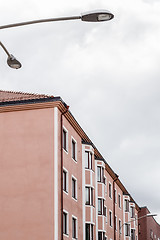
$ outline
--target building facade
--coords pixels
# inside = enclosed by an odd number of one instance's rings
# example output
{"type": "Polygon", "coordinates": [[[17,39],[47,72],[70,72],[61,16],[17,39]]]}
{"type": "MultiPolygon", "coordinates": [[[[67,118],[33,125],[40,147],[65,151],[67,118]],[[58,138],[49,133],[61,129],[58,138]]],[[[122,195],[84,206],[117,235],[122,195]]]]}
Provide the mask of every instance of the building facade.
{"type": "Polygon", "coordinates": [[[73,239],[86,240],[133,240],[144,239],[138,237],[138,221],[134,221],[140,209],[121,181],[72,115],[67,106],[60,97],[12,92],[0,91],[0,189],[0,239],[9,240],[63,240],[69,240],[73,239]]]}
{"type": "Polygon", "coordinates": [[[155,220],[153,217],[141,218],[141,217],[150,213],[147,207],[142,207],[139,212],[138,214],[139,220],[139,240],[144,240],[142,239],[151,240],[160,240],[160,226],[155,220]]]}

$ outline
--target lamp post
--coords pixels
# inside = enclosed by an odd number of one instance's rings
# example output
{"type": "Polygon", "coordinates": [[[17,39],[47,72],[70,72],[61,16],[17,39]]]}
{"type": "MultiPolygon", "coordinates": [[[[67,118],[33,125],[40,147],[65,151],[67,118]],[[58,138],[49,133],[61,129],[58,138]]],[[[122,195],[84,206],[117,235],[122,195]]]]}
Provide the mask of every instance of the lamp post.
{"type": "Polygon", "coordinates": [[[151,213],[147,214],[138,218],[136,218],[130,221],[126,222],[122,224],[119,230],[119,240],[121,240],[121,231],[122,227],[126,224],[128,224],[135,221],[146,217],[150,217],[157,216],[157,214],[154,214],[151,213]]]}
{"type": "MultiPolygon", "coordinates": [[[[52,18],[36,20],[28,21],[24,22],[16,23],[5,25],[0,26],[0,30],[10,28],[22,26],[27,25],[35,24],[40,23],[51,22],[60,21],[75,20],[79,20],[79,19],[86,22],[99,22],[108,21],[114,18],[114,16],[110,11],[106,10],[96,10],[94,11],[87,12],[80,14],[82,15],[76,16],[64,17],[52,18]]],[[[9,52],[4,45],[3,45],[1,41],[0,44],[3,49],[6,53],[8,57],[7,62],[10,67],[16,69],[21,68],[21,63],[11,54],[9,52]]]]}

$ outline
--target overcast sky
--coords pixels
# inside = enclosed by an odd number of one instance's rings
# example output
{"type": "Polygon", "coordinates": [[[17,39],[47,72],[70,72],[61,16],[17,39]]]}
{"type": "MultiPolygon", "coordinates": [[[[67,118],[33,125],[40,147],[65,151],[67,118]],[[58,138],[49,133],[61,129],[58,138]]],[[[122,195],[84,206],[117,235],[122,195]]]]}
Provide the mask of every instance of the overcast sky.
{"type": "Polygon", "coordinates": [[[159,214],[156,219],[160,223],[160,100],[160,0],[154,0],[83,0],[79,1],[71,0],[44,0],[13,0],[0,1],[0,25],[29,20],[54,17],[78,15],[82,12],[97,9],[108,9],[116,16],[112,21],[100,23],[86,23],[79,20],[73,21],[40,24],[10,29],[1,30],[0,39],[12,54],[16,56],[21,62],[23,66],[20,70],[13,70],[7,66],[5,53],[0,49],[0,89],[18,91],[49,94],[60,97],[70,106],[70,110],[112,168],[118,175],[139,206],[148,206],[150,211],[159,214]]]}

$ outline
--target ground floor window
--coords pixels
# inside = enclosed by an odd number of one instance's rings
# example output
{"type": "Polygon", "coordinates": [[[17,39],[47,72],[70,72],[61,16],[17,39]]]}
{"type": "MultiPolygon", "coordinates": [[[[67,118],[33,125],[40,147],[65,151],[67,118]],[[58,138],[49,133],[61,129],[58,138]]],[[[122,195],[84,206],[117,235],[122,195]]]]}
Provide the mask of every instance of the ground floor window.
{"type": "Polygon", "coordinates": [[[93,224],[90,224],[86,223],[85,228],[85,240],[93,240],[93,224]]]}

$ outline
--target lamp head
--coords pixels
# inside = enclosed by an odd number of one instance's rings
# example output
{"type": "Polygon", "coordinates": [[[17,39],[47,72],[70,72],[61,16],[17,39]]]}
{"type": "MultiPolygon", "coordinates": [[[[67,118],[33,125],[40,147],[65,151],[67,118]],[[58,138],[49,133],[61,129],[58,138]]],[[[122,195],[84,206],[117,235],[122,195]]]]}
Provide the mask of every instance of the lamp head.
{"type": "Polygon", "coordinates": [[[114,18],[114,15],[110,12],[107,10],[96,10],[94,11],[86,12],[81,14],[81,19],[82,21],[95,22],[108,21],[114,18]]]}
{"type": "Polygon", "coordinates": [[[21,64],[13,55],[10,55],[7,60],[7,64],[12,68],[14,69],[18,69],[21,68],[22,65],[21,64]]]}

